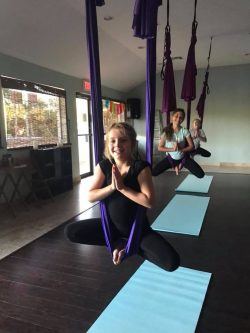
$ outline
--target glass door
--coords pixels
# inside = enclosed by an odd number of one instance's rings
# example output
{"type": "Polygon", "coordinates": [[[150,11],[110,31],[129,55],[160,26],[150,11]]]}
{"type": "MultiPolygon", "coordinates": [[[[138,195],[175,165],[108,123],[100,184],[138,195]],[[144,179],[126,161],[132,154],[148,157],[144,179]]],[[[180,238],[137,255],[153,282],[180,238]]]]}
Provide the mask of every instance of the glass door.
{"type": "Polygon", "coordinates": [[[90,117],[90,102],[89,97],[81,95],[82,94],[77,94],[76,97],[77,121],[78,148],[79,159],[79,163],[80,175],[82,179],[93,174],[93,162],[92,139],[92,133],[90,117]]]}

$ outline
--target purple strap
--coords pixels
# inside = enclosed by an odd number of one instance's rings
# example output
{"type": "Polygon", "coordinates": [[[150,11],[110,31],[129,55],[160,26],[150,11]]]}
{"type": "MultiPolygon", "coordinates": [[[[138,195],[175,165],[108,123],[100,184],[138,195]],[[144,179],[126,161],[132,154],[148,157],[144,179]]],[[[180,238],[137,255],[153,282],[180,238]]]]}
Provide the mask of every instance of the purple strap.
{"type": "Polygon", "coordinates": [[[153,145],[154,127],[155,119],[155,98],[156,92],[155,94],[156,87],[155,89],[156,73],[156,38],[152,39],[147,39],[147,59],[146,82],[146,158],[148,162],[152,165],[153,145]]]}
{"type": "Polygon", "coordinates": [[[171,55],[171,35],[170,33],[171,29],[169,23],[169,0],[167,0],[167,24],[165,28],[165,35],[164,50],[163,63],[161,73],[161,77],[164,82],[163,89],[162,108],[162,112],[166,112],[166,125],[170,125],[170,112],[176,109],[176,102],[175,81],[174,76],[173,65],[171,55]]]}
{"type": "Polygon", "coordinates": [[[210,93],[209,84],[208,86],[208,81],[210,65],[211,50],[212,42],[212,38],[214,37],[211,37],[209,51],[208,59],[208,63],[205,75],[205,79],[204,79],[202,92],[197,105],[196,109],[201,120],[201,126],[203,122],[203,120],[205,105],[206,96],[210,93]]]}
{"type": "Polygon", "coordinates": [[[187,126],[186,126],[189,130],[190,126],[191,106],[191,101],[195,99],[196,97],[196,79],[197,71],[195,55],[195,47],[197,40],[196,34],[198,23],[196,20],[196,12],[197,0],[195,0],[194,18],[192,24],[192,31],[191,40],[188,52],[185,69],[181,94],[181,99],[184,99],[187,103],[187,113],[186,117],[187,121],[187,126]]]}
{"type": "Polygon", "coordinates": [[[149,39],[150,38],[155,38],[155,35],[157,20],[158,7],[162,4],[162,0],[135,0],[135,4],[134,7],[132,28],[134,31],[134,36],[137,37],[144,39],[145,38],[149,39]]]}
{"type": "MultiPolygon", "coordinates": [[[[131,228],[130,234],[125,248],[125,255],[123,258],[123,260],[127,257],[132,255],[138,253],[140,242],[142,226],[146,213],[146,208],[142,206],[139,206],[137,210],[136,216],[135,219],[131,228]]],[[[104,233],[106,244],[111,255],[112,256],[114,248],[113,247],[112,237],[111,234],[109,221],[105,204],[103,201],[100,201],[100,206],[102,225],[104,233]]]]}
{"type": "Polygon", "coordinates": [[[134,36],[144,39],[145,37],[147,40],[147,47],[146,70],[146,99],[145,103],[146,107],[146,158],[149,163],[152,164],[153,142],[154,129],[155,113],[155,98],[156,65],[156,47],[157,25],[157,21],[158,7],[162,4],[162,0],[135,0],[134,10],[133,15],[133,22],[132,27],[134,31],[134,36]]]}
{"type": "Polygon", "coordinates": [[[141,234],[142,226],[145,219],[146,213],[146,208],[142,206],[138,206],[136,216],[132,226],[130,234],[127,243],[126,248],[126,252],[125,257],[127,257],[138,253],[139,249],[141,234]]]}
{"type": "Polygon", "coordinates": [[[104,235],[107,247],[108,247],[108,250],[112,256],[113,251],[112,238],[112,236],[111,235],[109,222],[107,214],[106,207],[103,201],[100,201],[100,208],[101,216],[102,226],[104,233],[104,235]]]}
{"type": "MultiPolygon", "coordinates": [[[[93,125],[94,141],[95,162],[96,164],[102,159],[104,147],[104,130],[103,126],[102,105],[101,81],[100,72],[99,50],[98,35],[97,16],[96,9],[96,5],[95,1],[89,0],[85,0],[86,8],[86,34],[88,50],[88,55],[90,72],[91,94],[91,105],[93,125]]],[[[100,0],[96,2],[99,7],[105,2],[100,0]]]]}
{"type": "MultiPolygon", "coordinates": [[[[104,146],[104,134],[102,114],[102,98],[101,89],[100,66],[98,40],[98,29],[97,24],[96,5],[100,6],[104,5],[104,0],[98,0],[94,1],[90,0],[85,0],[86,8],[86,25],[89,61],[91,89],[91,100],[94,135],[95,160],[96,164],[101,160],[104,146]]],[[[155,83],[156,61],[156,39],[157,16],[158,6],[162,4],[162,0],[136,0],[134,15],[134,20],[133,24],[135,35],[142,38],[153,38],[147,45],[147,52],[152,55],[147,60],[147,80],[152,82],[147,89],[148,93],[146,105],[149,110],[147,114],[147,140],[149,140],[147,158],[151,163],[152,149],[154,112],[155,104],[155,83]]],[[[126,256],[136,253],[138,250],[141,233],[141,226],[145,216],[146,209],[143,207],[139,207],[131,231],[126,248],[126,256]]],[[[104,203],[100,203],[101,216],[105,239],[109,252],[113,252],[113,246],[107,211],[104,203]]]]}

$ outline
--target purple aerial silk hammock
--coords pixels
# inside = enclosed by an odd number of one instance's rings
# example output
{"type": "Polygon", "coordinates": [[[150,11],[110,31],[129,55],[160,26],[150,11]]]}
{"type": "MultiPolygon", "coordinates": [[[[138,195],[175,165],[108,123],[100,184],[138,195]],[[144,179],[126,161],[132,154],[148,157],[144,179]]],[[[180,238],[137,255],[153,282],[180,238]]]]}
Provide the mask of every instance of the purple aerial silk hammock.
{"type": "Polygon", "coordinates": [[[195,58],[195,46],[197,41],[196,32],[198,24],[196,20],[196,10],[197,0],[195,0],[194,17],[192,24],[192,32],[191,41],[188,53],[185,70],[184,72],[184,76],[182,88],[181,97],[183,99],[187,102],[187,128],[189,129],[190,125],[191,105],[191,101],[195,99],[196,97],[196,80],[197,70],[195,58]]]}
{"type": "MultiPolygon", "coordinates": [[[[126,247],[125,250],[125,256],[122,258],[124,259],[129,256],[131,256],[138,253],[139,249],[141,232],[142,222],[144,221],[146,213],[146,208],[141,206],[139,206],[137,210],[135,218],[132,225],[129,237],[127,241],[126,247]]],[[[104,233],[106,244],[109,251],[112,256],[112,254],[114,249],[113,245],[108,216],[105,204],[103,201],[100,201],[100,206],[102,225],[104,233]]]]}
{"type": "Polygon", "coordinates": [[[152,165],[153,145],[154,127],[155,119],[155,98],[156,90],[155,86],[156,74],[156,38],[152,39],[147,39],[147,45],[146,78],[146,158],[148,162],[152,165]]]}
{"type": "Polygon", "coordinates": [[[164,51],[163,64],[161,73],[161,77],[164,82],[163,88],[162,111],[164,113],[166,113],[166,125],[170,125],[170,112],[176,109],[176,99],[175,84],[173,66],[171,55],[171,38],[169,20],[169,0],[167,2],[167,24],[165,28],[165,36],[164,51]]]}
{"type": "Polygon", "coordinates": [[[205,75],[205,78],[203,82],[203,87],[202,92],[199,99],[196,109],[198,113],[199,117],[201,121],[201,125],[202,125],[203,121],[205,105],[206,96],[210,93],[210,90],[208,85],[208,81],[210,65],[211,48],[212,44],[212,36],[211,38],[209,52],[208,59],[208,63],[205,75]]]}
{"type": "Polygon", "coordinates": [[[98,35],[97,18],[96,9],[96,5],[100,6],[104,5],[104,0],[98,0],[94,1],[92,0],[85,0],[86,8],[86,32],[88,51],[88,55],[90,72],[91,94],[91,106],[93,118],[94,145],[95,161],[96,165],[102,158],[102,156],[104,149],[104,132],[103,123],[102,98],[101,89],[100,66],[99,56],[98,35]]]}
{"type": "MultiPolygon", "coordinates": [[[[104,135],[102,113],[101,80],[100,75],[99,49],[98,47],[98,34],[96,10],[96,5],[103,5],[105,1],[99,1],[85,0],[86,6],[86,25],[89,61],[90,69],[91,93],[91,100],[94,132],[95,162],[97,163],[101,160],[104,146],[104,135]]],[[[147,156],[148,161],[151,162],[152,150],[152,145],[151,140],[154,127],[155,88],[156,55],[156,40],[154,38],[147,41],[147,69],[147,80],[148,84],[152,83],[147,90],[147,98],[146,102],[147,108],[147,118],[149,122],[152,118],[153,120],[152,124],[148,124],[150,129],[147,132],[147,141],[150,140],[150,144],[146,147],[148,151],[147,156]],[[149,125],[153,125],[152,129],[149,125]]],[[[146,212],[146,208],[142,206],[138,206],[137,213],[129,237],[127,244],[125,257],[138,252],[139,243],[141,232],[142,223],[145,217],[146,212]]],[[[150,6],[138,6],[141,8],[147,8],[146,13],[144,10],[145,17],[141,17],[137,15],[137,19],[134,19],[134,22],[140,20],[146,28],[143,39],[147,35],[149,39],[153,37],[152,32],[154,32],[154,36],[156,36],[156,20],[157,12],[153,15],[155,24],[153,28],[152,19],[152,11],[155,6],[156,1],[152,0],[148,0],[147,3],[150,6]],[[150,24],[147,23],[149,19],[150,24]]],[[[113,244],[109,224],[108,216],[105,204],[102,200],[100,206],[102,225],[107,246],[112,256],[113,248],[113,244]]],[[[157,2],[162,3],[159,0],[157,2]]]]}
{"type": "Polygon", "coordinates": [[[134,36],[142,39],[147,38],[147,49],[146,72],[146,140],[146,160],[152,165],[153,144],[154,127],[155,115],[155,99],[156,63],[156,46],[157,24],[157,19],[158,7],[162,4],[162,0],[136,0],[134,8],[134,15],[132,27],[134,31],[134,36]]]}
{"type": "Polygon", "coordinates": [[[158,7],[162,4],[162,0],[135,0],[135,2],[133,14],[133,19],[132,28],[134,31],[134,37],[138,37],[143,39],[156,38],[157,19],[158,7]]]}
{"type": "MultiPolygon", "coordinates": [[[[95,163],[97,164],[102,159],[102,155],[104,150],[104,130],[103,126],[102,105],[101,85],[99,53],[98,38],[97,16],[96,11],[96,5],[100,6],[104,5],[104,1],[99,1],[85,0],[86,8],[86,33],[88,49],[88,54],[90,71],[91,93],[91,105],[94,134],[94,143],[95,163]]],[[[100,201],[100,208],[102,224],[103,229],[106,243],[109,251],[112,253],[113,249],[112,240],[109,226],[107,216],[106,208],[104,203],[100,201]]]]}

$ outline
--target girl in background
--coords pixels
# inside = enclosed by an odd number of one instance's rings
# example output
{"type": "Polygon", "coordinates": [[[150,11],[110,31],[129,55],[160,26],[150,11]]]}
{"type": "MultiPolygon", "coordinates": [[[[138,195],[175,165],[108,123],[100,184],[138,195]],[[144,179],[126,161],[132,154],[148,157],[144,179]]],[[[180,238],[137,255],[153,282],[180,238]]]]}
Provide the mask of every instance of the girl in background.
{"type": "Polygon", "coordinates": [[[194,155],[200,155],[204,157],[210,157],[211,155],[212,154],[208,151],[200,147],[200,142],[207,142],[207,139],[204,131],[202,130],[201,125],[201,120],[199,119],[194,119],[192,123],[192,127],[190,131],[192,139],[193,139],[194,147],[190,154],[193,158],[194,155]]]}
{"type": "Polygon", "coordinates": [[[185,113],[183,109],[179,108],[172,112],[172,122],[168,126],[163,129],[163,133],[158,146],[158,150],[166,153],[166,157],[162,160],[153,168],[152,173],[153,176],[157,176],[167,170],[171,168],[175,169],[177,176],[182,167],[184,167],[197,177],[202,179],[204,176],[204,172],[197,162],[189,157],[190,152],[194,149],[193,141],[190,134],[189,130],[181,126],[181,125],[185,118],[185,113]]]}

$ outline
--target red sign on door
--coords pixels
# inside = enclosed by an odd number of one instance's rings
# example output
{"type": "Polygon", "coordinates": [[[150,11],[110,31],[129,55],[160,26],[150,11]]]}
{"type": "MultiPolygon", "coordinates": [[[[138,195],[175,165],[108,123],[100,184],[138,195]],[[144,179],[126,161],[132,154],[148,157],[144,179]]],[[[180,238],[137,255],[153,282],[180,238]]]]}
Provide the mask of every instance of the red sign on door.
{"type": "Polygon", "coordinates": [[[89,92],[91,88],[90,83],[88,80],[83,80],[83,86],[84,90],[89,92]]]}

